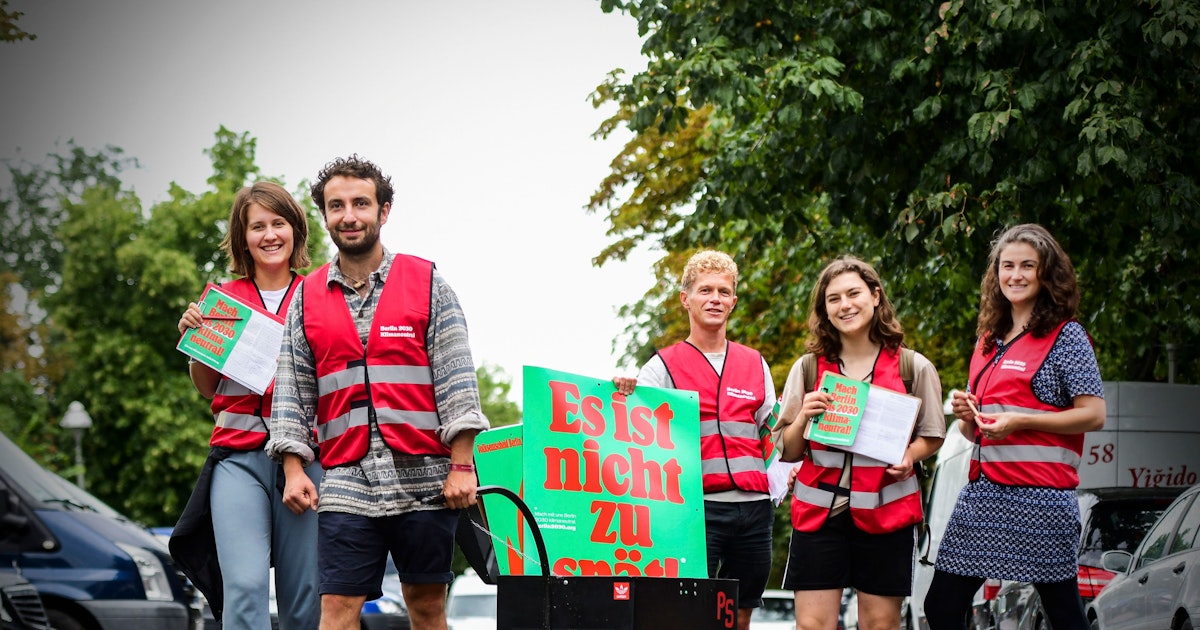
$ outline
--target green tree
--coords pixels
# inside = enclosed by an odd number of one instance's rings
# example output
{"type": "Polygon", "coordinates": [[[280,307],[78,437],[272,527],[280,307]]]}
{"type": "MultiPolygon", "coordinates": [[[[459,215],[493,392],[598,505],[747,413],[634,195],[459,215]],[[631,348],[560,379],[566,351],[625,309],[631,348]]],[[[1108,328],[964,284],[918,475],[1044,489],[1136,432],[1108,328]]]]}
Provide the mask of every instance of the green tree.
{"type": "Polygon", "coordinates": [[[70,366],[64,342],[68,334],[47,315],[42,298],[49,292],[56,291],[61,282],[63,245],[56,233],[65,218],[64,201],[77,198],[90,185],[118,186],[121,171],[137,163],[122,156],[120,150],[112,147],[92,152],[69,141],[63,152],[50,153],[42,163],[17,162],[6,165],[8,184],[0,194],[0,300],[4,307],[0,317],[0,337],[4,342],[0,357],[0,381],[6,403],[0,404],[0,426],[9,437],[48,466],[58,469],[73,465],[69,439],[56,425],[67,402],[58,400],[57,390],[70,366]]]}
{"type": "Polygon", "coordinates": [[[136,198],[103,185],[86,190],[79,201],[66,204],[67,218],[58,232],[64,246],[62,287],[46,298],[47,308],[54,321],[69,332],[66,343],[72,364],[58,390],[60,401],[80,400],[95,421],[86,439],[89,488],[101,498],[116,500],[132,518],[160,524],[181,509],[202,459],[207,433],[197,419],[204,419],[204,409],[193,394],[179,355],[171,351],[177,334],[172,327],[183,307],[190,277],[196,275],[183,255],[163,247],[136,198]]]}
{"type": "Polygon", "coordinates": [[[759,345],[781,373],[800,354],[807,300],[816,269],[831,255],[852,252],[878,265],[906,325],[910,343],[935,360],[948,387],[964,384],[984,261],[992,235],[1009,224],[1030,221],[1048,225],[1072,256],[1082,281],[1084,322],[1097,341],[1103,374],[1107,379],[1160,380],[1167,375],[1166,349],[1174,349],[1179,380],[1200,383],[1200,297],[1190,289],[1200,271],[1193,248],[1200,235],[1197,154],[1200,127],[1200,2],[1112,1],[1041,4],[998,0],[917,5],[897,2],[687,2],[602,0],[602,9],[632,14],[645,38],[646,69],[623,80],[619,72],[597,90],[595,100],[620,106],[598,135],[626,126],[635,134],[588,208],[607,212],[616,243],[597,258],[598,264],[644,241],[667,252],[658,289],[625,312],[648,345],[669,332],[656,324],[681,258],[697,246],[730,249],[744,265],[743,302],[731,333],[759,345]]]}
{"type": "Polygon", "coordinates": [[[6,351],[0,355],[0,372],[19,371],[33,392],[51,395],[54,383],[60,382],[66,365],[59,344],[64,333],[47,317],[41,300],[47,292],[56,290],[61,283],[63,247],[55,232],[65,219],[64,199],[77,199],[86,187],[101,185],[119,187],[121,172],[137,163],[122,156],[122,150],[112,147],[92,152],[69,141],[62,153],[52,153],[41,163],[18,162],[6,166],[9,183],[0,199],[0,282],[4,292],[5,317],[0,320],[0,337],[4,338],[6,351]]]}
{"type": "Polygon", "coordinates": [[[0,270],[14,273],[18,282],[35,302],[49,288],[56,287],[61,283],[63,249],[55,232],[65,219],[64,199],[77,199],[89,187],[104,186],[120,190],[122,172],[138,166],[137,160],[124,156],[120,148],[109,146],[93,152],[70,141],[61,152],[50,153],[43,163],[20,162],[8,166],[9,187],[2,202],[3,212],[0,217],[0,270]]]}
{"type": "Polygon", "coordinates": [[[12,11],[8,7],[8,0],[0,0],[0,41],[7,42],[17,42],[23,40],[35,40],[37,36],[27,32],[20,28],[17,24],[18,19],[23,15],[23,12],[12,11]]]}
{"type": "Polygon", "coordinates": [[[481,408],[493,428],[521,423],[522,418],[521,408],[509,398],[512,387],[512,382],[504,369],[499,366],[484,361],[476,368],[476,372],[479,385],[481,408]]]}

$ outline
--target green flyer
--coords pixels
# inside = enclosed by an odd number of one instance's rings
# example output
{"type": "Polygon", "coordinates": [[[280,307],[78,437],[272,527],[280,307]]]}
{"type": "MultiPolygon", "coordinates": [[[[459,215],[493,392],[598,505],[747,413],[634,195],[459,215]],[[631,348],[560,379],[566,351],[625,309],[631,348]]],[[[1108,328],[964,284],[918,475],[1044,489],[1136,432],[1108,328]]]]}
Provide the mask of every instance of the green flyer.
{"type": "Polygon", "coordinates": [[[200,327],[187,330],[178,343],[177,349],[197,361],[214,369],[258,394],[263,394],[274,379],[284,328],[282,318],[255,308],[213,284],[208,284],[199,301],[204,322],[200,327]]]}
{"type": "Polygon", "coordinates": [[[832,398],[830,409],[819,415],[815,416],[808,426],[807,439],[832,446],[848,446],[854,443],[859,426],[863,417],[870,385],[864,382],[858,381],[830,372],[825,372],[819,384],[820,389],[830,394],[832,398]]]}

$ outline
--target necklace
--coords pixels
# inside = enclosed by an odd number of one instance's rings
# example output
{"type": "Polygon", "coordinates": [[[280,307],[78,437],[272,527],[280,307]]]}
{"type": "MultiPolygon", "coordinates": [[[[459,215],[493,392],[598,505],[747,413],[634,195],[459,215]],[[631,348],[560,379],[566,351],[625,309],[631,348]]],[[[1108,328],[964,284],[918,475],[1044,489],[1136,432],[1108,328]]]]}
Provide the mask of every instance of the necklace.
{"type": "MultiPolygon", "coordinates": [[[[878,361],[883,348],[881,347],[876,351],[876,355],[871,365],[871,369],[866,374],[860,378],[856,379],[865,382],[873,380],[873,376],[874,368],[878,361]]],[[[839,356],[837,360],[839,370],[843,376],[850,378],[855,378],[847,373],[845,362],[843,357],[839,356]]]]}
{"type": "MultiPolygon", "coordinates": [[[[350,284],[353,289],[357,291],[364,287],[367,283],[367,279],[365,278],[362,279],[353,277],[343,271],[342,274],[344,277],[350,284]]],[[[368,279],[370,274],[369,273],[367,277],[368,279]]]]}

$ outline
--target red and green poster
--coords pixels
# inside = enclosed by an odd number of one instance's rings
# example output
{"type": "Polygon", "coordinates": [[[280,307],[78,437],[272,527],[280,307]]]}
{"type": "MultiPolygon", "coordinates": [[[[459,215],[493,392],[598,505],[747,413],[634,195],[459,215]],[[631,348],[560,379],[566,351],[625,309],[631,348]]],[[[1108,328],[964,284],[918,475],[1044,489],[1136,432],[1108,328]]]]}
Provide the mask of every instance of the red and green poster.
{"type": "MultiPolygon", "coordinates": [[[[524,416],[521,441],[524,501],[531,510],[546,546],[553,575],[565,576],[615,575],[707,578],[703,495],[699,449],[699,406],[695,392],[639,387],[628,398],[618,393],[610,381],[528,366],[524,370],[524,416]]],[[[498,539],[523,541],[523,573],[538,573],[535,544],[515,521],[498,522],[490,500],[486,502],[490,530],[498,539]]],[[[503,485],[493,478],[486,462],[480,462],[480,483],[503,485]]],[[[515,557],[497,546],[497,556],[515,557]]],[[[477,455],[483,455],[479,447],[491,441],[477,441],[477,455]]],[[[517,567],[511,564],[507,567],[515,575],[517,567]]]]}

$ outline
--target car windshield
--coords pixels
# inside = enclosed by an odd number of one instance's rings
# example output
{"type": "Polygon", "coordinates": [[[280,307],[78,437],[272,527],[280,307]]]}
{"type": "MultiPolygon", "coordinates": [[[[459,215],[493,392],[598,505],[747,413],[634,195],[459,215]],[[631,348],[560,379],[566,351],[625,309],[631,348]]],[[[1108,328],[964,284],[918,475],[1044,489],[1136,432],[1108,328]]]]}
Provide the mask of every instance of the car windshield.
{"type": "Polygon", "coordinates": [[[79,511],[94,511],[119,520],[129,520],[96,497],[63,478],[43,468],[24,452],[4,434],[0,432],[0,468],[13,479],[14,483],[28,492],[38,501],[60,505],[65,509],[79,511]]]}
{"type": "Polygon", "coordinates": [[[1100,558],[1105,551],[1120,550],[1132,553],[1165,508],[1171,503],[1172,499],[1163,497],[1130,500],[1099,501],[1092,507],[1082,542],[1078,564],[1088,566],[1100,566],[1100,558]]]}
{"type": "Polygon", "coordinates": [[[446,616],[453,618],[478,617],[496,618],[497,614],[497,603],[496,594],[457,594],[450,599],[449,609],[446,616]]]}
{"type": "Polygon", "coordinates": [[[752,618],[755,621],[792,621],[795,617],[793,599],[771,598],[764,597],[762,606],[755,609],[752,618]]]}

